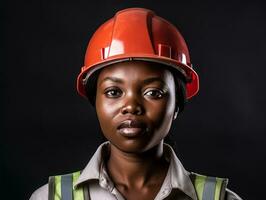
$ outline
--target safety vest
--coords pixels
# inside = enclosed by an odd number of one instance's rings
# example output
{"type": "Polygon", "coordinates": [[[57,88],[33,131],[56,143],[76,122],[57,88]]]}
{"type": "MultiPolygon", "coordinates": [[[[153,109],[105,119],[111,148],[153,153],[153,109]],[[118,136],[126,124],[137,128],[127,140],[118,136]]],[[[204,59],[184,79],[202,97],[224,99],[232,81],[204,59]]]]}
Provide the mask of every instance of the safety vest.
{"type": "MultiPolygon", "coordinates": [[[[88,189],[85,189],[85,187],[80,187],[74,188],[73,183],[77,180],[80,175],[80,171],[68,174],[49,177],[48,190],[48,200],[91,200],[88,193],[88,189]]],[[[228,179],[224,178],[220,178],[201,175],[196,173],[191,173],[191,179],[194,185],[197,194],[198,200],[224,200],[225,192],[228,181],[228,179]]]]}

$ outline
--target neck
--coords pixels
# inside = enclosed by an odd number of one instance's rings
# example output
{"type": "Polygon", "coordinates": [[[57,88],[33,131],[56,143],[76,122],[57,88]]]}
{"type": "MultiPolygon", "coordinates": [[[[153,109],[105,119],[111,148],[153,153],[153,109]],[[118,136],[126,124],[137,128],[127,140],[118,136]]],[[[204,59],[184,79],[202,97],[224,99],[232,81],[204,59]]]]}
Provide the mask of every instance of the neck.
{"type": "Polygon", "coordinates": [[[167,162],[163,158],[163,140],[161,143],[146,152],[140,153],[128,153],[120,150],[111,144],[110,156],[107,163],[108,172],[115,184],[119,185],[123,185],[127,187],[142,187],[152,181],[156,181],[156,177],[167,171],[168,166],[167,162]]]}

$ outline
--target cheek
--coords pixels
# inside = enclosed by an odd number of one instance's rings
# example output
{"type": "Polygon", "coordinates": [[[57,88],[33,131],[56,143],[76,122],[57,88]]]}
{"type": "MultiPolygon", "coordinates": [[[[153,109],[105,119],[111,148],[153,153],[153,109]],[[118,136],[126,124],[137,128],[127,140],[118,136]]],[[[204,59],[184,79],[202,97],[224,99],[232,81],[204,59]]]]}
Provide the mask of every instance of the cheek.
{"type": "Polygon", "coordinates": [[[150,102],[147,106],[149,106],[149,109],[147,109],[147,115],[150,121],[150,125],[152,136],[150,141],[150,145],[151,145],[149,148],[155,144],[158,144],[162,139],[166,137],[166,136],[169,132],[172,122],[174,111],[175,106],[175,102],[172,98],[172,100],[168,99],[168,100],[160,102],[154,103],[153,106],[150,102]]]}
{"type": "Polygon", "coordinates": [[[160,126],[164,126],[164,124],[168,122],[168,123],[172,121],[172,118],[174,114],[175,106],[175,101],[174,97],[170,97],[172,96],[169,97],[163,101],[161,101],[150,103],[150,102],[145,105],[148,107],[147,112],[148,110],[147,115],[153,122],[155,126],[155,127],[160,128],[160,126]]]}
{"type": "Polygon", "coordinates": [[[115,115],[118,111],[117,105],[115,105],[109,101],[103,100],[103,98],[97,96],[96,99],[96,111],[98,119],[100,123],[100,125],[103,131],[106,130],[110,129],[113,126],[110,126],[115,115]]]}

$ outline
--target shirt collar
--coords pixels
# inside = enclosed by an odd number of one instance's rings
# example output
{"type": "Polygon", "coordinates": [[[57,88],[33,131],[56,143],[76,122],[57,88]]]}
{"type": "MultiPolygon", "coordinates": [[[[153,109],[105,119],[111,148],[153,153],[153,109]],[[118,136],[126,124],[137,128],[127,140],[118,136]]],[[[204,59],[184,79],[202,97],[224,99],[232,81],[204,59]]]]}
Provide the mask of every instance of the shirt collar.
{"type": "Polygon", "coordinates": [[[170,163],[169,168],[167,176],[169,176],[170,181],[169,181],[172,188],[176,188],[182,191],[187,195],[193,199],[193,200],[197,200],[197,197],[195,189],[193,184],[189,176],[191,174],[187,171],[186,171],[179,159],[177,157],[174,151],[170,145],[166,144],[164,144],[164,150],[166,158],[167,159],[171,162],[170,163]]]}
{"type": "Polygon", "coordinates": [[[92,157],[87,165],[82,172],[77,180],[74,184],[74,188],[75,188],[80,184],[87,181],[94,179],[100,179],[100,172],[102,171],[103,157],[103,153],[104,149],[108,147],[109,142],[103,142],[98,148],[92,157]]]}
{"type": "MultiPolygon", "coordinates": [[[[166,178],[162,186],[163,187],[167,187],[176,188],[182,191],[194,200],[197,200],[196,192],[189,176],[190,172],[186,171],[170,145],[164,144],[164,152],[165,157],[170,163],[166,178]]],[[[101,186],[106,187],[101,184],[101,182],[109,182],[106,186],[110,190],[112,190],[114,186],[107,173],[104,164],[103,159],[104,161],[104,155],[108,149],[109,143],[108,141],[101,144],[98,148],[81,174],[77,180],[74,184],[74,188],[83,183],[93,179],[98,179],[101,186]]]]}

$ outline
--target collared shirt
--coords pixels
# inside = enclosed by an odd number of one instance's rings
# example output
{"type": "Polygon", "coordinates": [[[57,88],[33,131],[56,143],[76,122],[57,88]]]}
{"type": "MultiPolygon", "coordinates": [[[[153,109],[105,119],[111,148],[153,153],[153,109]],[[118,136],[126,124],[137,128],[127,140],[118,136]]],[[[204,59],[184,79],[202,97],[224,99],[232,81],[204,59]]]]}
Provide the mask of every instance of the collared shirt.
{"type": "MultiPolygon", "coordinates": [[[[106,167],[104,163],[104,157],[107,153],[109,142],[105,142],[99,146],[97,150],[83,171],[78,179],[74,184],[74,188],[81,185],[89,185],[89,195],[92,200],[125,200],[121,193],[116,189],[114,184],[110,178],[107,172],[106,167]]],[[[164,143],[164,153],[165,159],[169,161],[169,166],[167,174],[161,187],[154,200],[160,200],[165,199],[170,200],[174,199],[187,200],[198,200],[194,186],[190,178],[188,170],[187,172],[176,155],[173,149],[168,145],[164,143]]],[[[30,198],[30,200],[48,200],[48,183],[35,191],[30,198]]],[[[241,200],[241,198],[236,194],[228,189],[226,189],[226,193],[225,200],[241,200]]]]}

